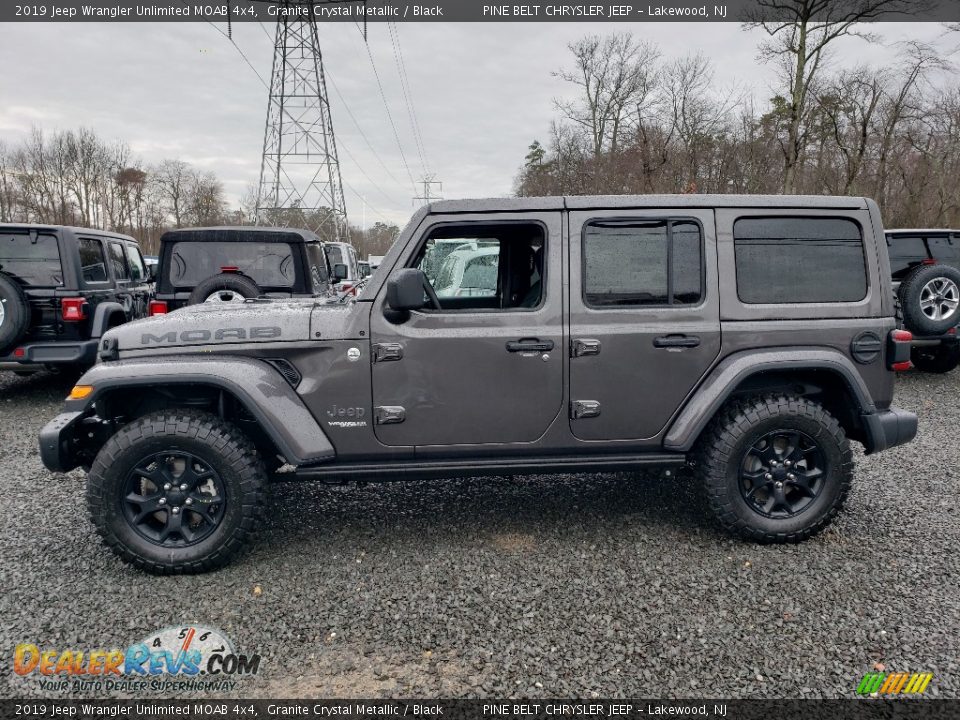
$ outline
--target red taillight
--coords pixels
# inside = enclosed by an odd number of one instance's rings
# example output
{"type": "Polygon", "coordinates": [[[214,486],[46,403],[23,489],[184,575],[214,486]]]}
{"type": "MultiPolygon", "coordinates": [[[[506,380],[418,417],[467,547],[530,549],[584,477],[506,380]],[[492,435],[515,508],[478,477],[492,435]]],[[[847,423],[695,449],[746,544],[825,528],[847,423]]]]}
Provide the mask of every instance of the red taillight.
{"type": "Polygon", "coordinates": [[[927,258],[922,261],[923,266],[924,265],[934,265],[938,262],[935,259],[931,258],[927,258]]]}
{"type": "Polygon", "coordinates": [[[891,369],[897,372],[901,372],[909,370],[913,367],[912,362],[908,360],[908,361],[899,362],[891,364],[891,369]]]}
{"type": "Polygon", "coordinates": [[[222,266],[220,269],[222,273],[239,273],[239,266],[222,266]]]}
{"type": "Polygon", "coordinates": [[[956,335],[957,333],[957,327],[952,327],[954,328],[950,328],[947,332],[948,335],[956,335]]]}
{"type": "Polygon", "coordinates": [[[148,316],[162,315],[168,313],[168,306],[166,301],[158,301],[154,300],[149,303],[148,310],[148,316]]]}
{"type": "Polygon", "coordinates": [[[24,357],[26,353],[25,349],[21,347],[22,348],[16,348],[13,353],[14,358],[15,357],[20,358],[24,357]]]}
{"type": "Polygon", "coordinates": [[[61,315],[64,322],[78,322],[86,319],[86,315],[85,311],[87,302],[82,298],[65,298],[61,300],[61,315]]]}
{"type": "Polygon", "coordinates": [[[898,329],[897,330],[893,330],[891,335],[893,340],[896,342],[912,342],[913,336],[911,332],[906,330],[898,329]]]}

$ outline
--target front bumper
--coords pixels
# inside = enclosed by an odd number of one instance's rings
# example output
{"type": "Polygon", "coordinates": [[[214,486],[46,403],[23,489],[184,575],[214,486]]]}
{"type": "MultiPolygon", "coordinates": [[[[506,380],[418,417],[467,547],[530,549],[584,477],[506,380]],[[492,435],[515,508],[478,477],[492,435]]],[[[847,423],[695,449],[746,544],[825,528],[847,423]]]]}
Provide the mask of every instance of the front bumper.
{"type": "Polygon", "coordinates": [[[898,408],[888,408],[890,409],[863,416],[867,429],[867,440],[865,444],[867,454],[878,452],[909,442],[915,438],[918,428],[918,417],[915,413],[898,408]]]}
{"type": "Polygon", "coordinates": [[[17,351],[23,351],[20,355],[11,354],[4,356],[0,356],[0,370],[22,370],[39,369],[49,365],[58,366],[65,365],[92,366],[96,360],[99,339],[91,339],[85,341],[36,343],[18,346],[17,351]]]}
{"type": "Polygon", "coordinates": [[[73,442],[75,427],[85,414],[82,410],[62,413],[46,424],[40,433],[39,444],[41,459],[45,467],[54,472],[67,472],[79,466],[73,450],[73,442]]]}

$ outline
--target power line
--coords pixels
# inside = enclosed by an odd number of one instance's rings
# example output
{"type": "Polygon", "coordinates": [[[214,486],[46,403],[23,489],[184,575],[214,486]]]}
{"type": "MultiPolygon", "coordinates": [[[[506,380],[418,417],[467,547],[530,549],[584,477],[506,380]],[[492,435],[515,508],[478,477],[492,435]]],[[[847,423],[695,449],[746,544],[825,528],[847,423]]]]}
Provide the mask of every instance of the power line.
{"type": "Polygon", "coordinates": [[[366,52],[371,64],[382,101],[384,105],[403,163],[405,169],[414,191],[416,192],[416,184],[407,162],[395,123],[387,101],[385,93],[369,44],[365,44],[366,52]]]}
{"type": "Polygon", "coordinates": [[[405,62],[400,44],[398,28],[394,22],[387,23],[393,47],[395,61],[400,79],[402,93],[405,101],[424,175],[430,175],[430,168],[426,158],[422,136],[414,104],[405,62]]]}

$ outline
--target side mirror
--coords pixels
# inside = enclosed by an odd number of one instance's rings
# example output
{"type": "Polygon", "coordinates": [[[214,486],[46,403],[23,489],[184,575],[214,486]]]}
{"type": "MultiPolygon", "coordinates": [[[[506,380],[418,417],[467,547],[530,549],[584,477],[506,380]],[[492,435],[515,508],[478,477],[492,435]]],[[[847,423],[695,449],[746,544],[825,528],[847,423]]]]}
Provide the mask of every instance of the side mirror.
{"type": "Polygon", "coordinates": [[[387,282],[386,301],[391,309],[397,311],[419,310],[425,306],[424,289],[426,278],[421,270],[414,268],[409,268],[396,271],[387,282]]]}
{"type": "Polygon", "coordinates": [[[348,268],[346,264],[342,263],[335,263],[332,268],[333,276],[335,281],[341,281],[347,279],[348,275],[348,268]]]}

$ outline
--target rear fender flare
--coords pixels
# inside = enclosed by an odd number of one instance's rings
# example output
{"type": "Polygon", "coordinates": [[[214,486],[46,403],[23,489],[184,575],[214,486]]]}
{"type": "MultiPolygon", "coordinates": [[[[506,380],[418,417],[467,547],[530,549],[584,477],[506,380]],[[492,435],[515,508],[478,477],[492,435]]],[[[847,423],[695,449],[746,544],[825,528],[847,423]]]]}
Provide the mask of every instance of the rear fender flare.
{"type": "Polygon", "coordinates": [[[127,319],[126,312],[120,303],[112,302],[101,302],[96,307],[91,327],[91,338],[100,338],[111,327],[110,323],[112,319],[118,316],[122,317],[124,323],[127,319]]]}
{"type": "MultiPolygon", "coordinates": [[[[664,441],[664,448],[671,451],[687,452],[692,448],[703,430],[740,384],[751,376],[764,372],[790,370],[814,370],[828,372],[841,378],[856,401],[860,416],[869,416],[877,413],[869,390],[851,361],[839,351],[819,348],[765,351],[746,351],[729,356],[718,364],[684,405],[683,409],[670,426],[664,441]]],[[[864,422],[869,444],[873,441],[871,423],[864,422]]]]}
{"type": "Polygon", "coordinates": [[[97,398],[117,389],[134,390],[151,386],[198,385],[221,389],[233,395],[256,419],[263,430],[288,462],[295,465],[305,465],[333,459],[335,450],[318,422],[311,414],[295,391],[276,370],[265,362],[248,358],[201,358],[190,356],[168,355],[161,359],[125,360],[100,364],[89,370],[77,383],[94,387],[93,394],[82,400],[67,400],[64,412],[87,411],[97,398]]]}

